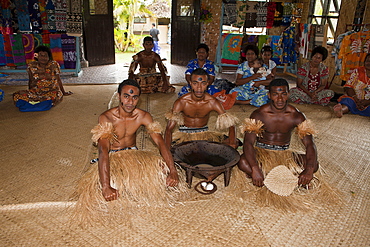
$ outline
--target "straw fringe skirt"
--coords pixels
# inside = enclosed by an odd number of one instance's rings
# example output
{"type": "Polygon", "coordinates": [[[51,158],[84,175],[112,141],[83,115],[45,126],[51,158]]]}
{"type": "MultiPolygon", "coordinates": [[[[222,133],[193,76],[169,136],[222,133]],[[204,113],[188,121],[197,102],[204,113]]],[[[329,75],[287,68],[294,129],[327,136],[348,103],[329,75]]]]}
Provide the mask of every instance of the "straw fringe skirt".
{"type": "Polygon", "coordinates": [[[207,131],[194,133],[187,133],[178,131],[173,134],[173,145],[175,145],[183,142],[199,140],[211,141],[218,142],[222,142],[225,138],[223,133],[211,131],[207,131]]]}
{"type": "MultiPolygon", "coordinates": [[[[340,201],[340,194],[338,190],[330,186],[325,180],[325,176],[321,167],[314,175],[314,177],[307,188],[297,186],[292,194],[288,196],[281,196],[272,192],[264,186],[262,187],[258,187],[253,185],[251,178],[246,178],[246,174],[236,167],[233,171],[230,185],[233,190],[235,195],[250,200],[251,197],[255,199],[258,205],[263,206],[271,206],[286,211],[308,210],[316,208],[320,208],[325,205],[337,205],[340,201]]],[[[255,147],[257,161],[258,161],[264,175],[264,177],[275,167],[279,165],[285,165],[297,178],[303,170],[302,166],[300,165],[298,153],[290,150],[280,151],[274,151],[255,147]]]]}
{"type": "Polygon", "coordinates": [[[109,154],[110,162],[111,186],[119,191],[119,195],[118,200],[107,202],[102,195],[101,186],[99,178],[98,163],[93,164],[88,171],[83,175],[78,184],[77,191],[78,199],[75,210],[74,218],[78,223],[107,222],[117,219],[127,219],[135,210],[142,209],[146,207],[163,207],[174,206],[182,193],[186,193],[187,189],[182,173],[179,173],[180,181],[178,187],[170,187],[166,186],[166,178],[169,170],[160,156],[147,151],[135,150],[125,150],[109,154]]]}

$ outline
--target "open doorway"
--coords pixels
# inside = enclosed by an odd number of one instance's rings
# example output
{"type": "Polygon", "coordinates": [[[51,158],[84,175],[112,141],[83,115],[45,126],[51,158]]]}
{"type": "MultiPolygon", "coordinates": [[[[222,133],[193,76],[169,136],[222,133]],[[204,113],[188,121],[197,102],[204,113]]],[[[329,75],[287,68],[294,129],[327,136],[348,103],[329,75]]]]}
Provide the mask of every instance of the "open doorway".
{"type": "Polygon", "coordinates": [[[159,32],[158,37],[160,50],[155,50],[161,57],[163,59],[169,60],[171,51],[170,47],[171,39],[170,25],[171,21],[171,4],[170,0],[144,1],[137,0],[139,1],[133,1],[132,6],[120,4],[115,4],[113,12],[114,14],[115,28],[114,32],[115,38],[115,50],[116,64],[121,64],[128,67],[132,60],[132,56],[143,49],[142,45],[144,37],[150,36],[150,31],[152,28],[153,23],[159,32]]]}

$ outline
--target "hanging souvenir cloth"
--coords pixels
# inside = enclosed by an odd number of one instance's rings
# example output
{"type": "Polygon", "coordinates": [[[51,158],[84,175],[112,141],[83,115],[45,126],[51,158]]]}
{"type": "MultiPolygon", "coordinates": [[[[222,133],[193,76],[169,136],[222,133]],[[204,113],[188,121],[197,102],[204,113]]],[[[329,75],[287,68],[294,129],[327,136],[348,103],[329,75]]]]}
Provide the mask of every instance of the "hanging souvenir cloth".
{"type": "Polygon", "coordinates": [[[236,26],[241,27],[244,25],[245,21],[246,12],[248,8],[247,7],[248,2],[239,1],[238,0],[236,4],[237,12],[237,19],[236,26]]]}
{"type": "Polygon", "coordinates": [[[42,27],[40,15],[39,5],[39,1],[37,0],[28,0],[28,8],[30,15],[30,20],[32,28],[32,32],[35,33],[42,33],[42,27]]]}
{"type": "Polygon", "coordinates": [[[33,34],[22,34],[22,41],[24,48],[25,57],[26,61],[27,64],[34,60],[34,47],[35,41],[34,43],[34,38],[33,34]]]}
{"type": "Polygon", "coordinates": [[[53,56],[53,60],[54,60],[59,63],[61,69],[65,69],[64,62],[62,48],[61,34],[51,34],[49,35],[50,41],[50,48],[52,52],[53,56]]]}
{"type": "Polygon", "coordinates": [[[66,9],[67,5],[66,4],[66,0],[55,0],[54,3],[55,9],[56,31],[59,32],[66,32],[66,25],[67,13],[66,9]]]}
{"type": "MultiPolygon", "coordinates": [[[[46,8],[46,2],[47,0],[39,0],[40,13],[40,17],[42,28],[42,32],[45,33],[49,33],[48,28],[48,18],[46,8]]],[[[50,1],[52,0],[49,0],[50,1]]]]}
{"type": "Polygon", "coordinates": [[[247,1],[247,9],[245,15],[245,26],[246,28],[255,27],[257,24],[257,12],[258,2],[247,1]]]}
{"type": "Polygon", "coordinates": [[[2,12],[2,17],[1,22],[2,20],[1,27],[1,33],[5,35],[6,34],[12,34],[13,32],[12,24],[11,11],[9,8],[5,9],[3,7],[2,12]]]}
{"type": "Polygon", "coordinates": [[[271,28],[273,27],[274,19],[276,8],[276,3],[274,2],[268,2],[267,5],[267,15],[266,26],[267,28],[271,28]]]}
{"type": "Polygon", "coordinates": [[[77,55],[76,50],[76,38],[72,36],[68,36],[67,34],[62,34],[61,37],[62,48],[64,64],[65,69],[75,69],[76,67],[76,59],[77,55]]]}
{"type": "Polygon", "coordinates": [[[225,0],[223,1],[224,7],[223,25],[229,25],[233,24],[237,22],[237,13],[236,0],[225,0]]]}
{"type": "Polygon", "coordinates": [[[52,33],[56,32],[56,22],[55,11],[55,7],[53,1],[48,1],[46,6],[45,8],[47,15],[47,21],[48,25],[47,30],[52,33]]]}
{"type": "Polygon", "coordinates": [[[68,0],[67,5],[68,12],[67,10],[66,28],[67,34],[70,36],[75,36],[79,37],[82,36],[82,32],[83,28],[82,23],[82,4],[81,0],[68,0]]]}
{"type": "Polygon", "coordinates": [[[257,13],[257,22],[256,27],[266,27],[267,17],[267,7],[268,3],[266,2],[258,2],[257,13]]]}
{"type": "Polygon", "coordinates": [[[283,12],[282,25],[287,26],[289,26],[292,20],[292,14],[293,8],[292,3],[290,3],[284,2],[283,5],[283,12]]]}
{"type": "Polygon", "coordinates": [[[29,32],[31,31],[30,22],[30,15],[28,9],[28,1],[26,0],[15,0],[14,3],[16,7],[17,13],[18,22],[18,26],[20,31],[29,32]]]}
{"type": "Polygon", "coordinates": [[[0,34],[0,66],[5,66],[6,64],[6,59],[5,50],[4,43],[4,39],[2,34],[0,34]]]}
{"type": "Polygon", "coordinates": [[[22,38],[22,34],[13,34],[12,37],[12,52],[14,64],[17,66],[21,66],[26,65],[26,63],[24,49],[22,38]]]}
{"type": "Polygon", "coordinates": [[[273,26],[278,27],[276,26],[280,26],[282,25],[283,13],[283,3],[281,2],[276,2],[276,8],[274,17],[274,21],[273,26]]]}
{"type": "Polygon", "coordinates": [[[4,48],[6,60],[6,65],[10,67],[14,67],[15,66],[12,53],[12,34],[5,34],[4,36],[3,34],[4,42],[4,48]]]}

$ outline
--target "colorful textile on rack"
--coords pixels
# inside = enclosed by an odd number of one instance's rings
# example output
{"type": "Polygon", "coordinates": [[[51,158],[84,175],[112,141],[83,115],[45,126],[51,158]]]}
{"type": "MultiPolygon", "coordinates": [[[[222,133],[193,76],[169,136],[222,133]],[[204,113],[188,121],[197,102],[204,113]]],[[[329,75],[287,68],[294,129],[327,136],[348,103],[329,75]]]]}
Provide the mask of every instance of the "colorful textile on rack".
{"type": "Polygon", "coordinates": [[[2,34],[0,34],[0,66],[5,66],[6,64],[6,57],[4,43],[4,39],[2,34]]]}
{"type": "Polygon", "coordinates": [[[309,41],[311,29],[311,24],[304,24],[300,23],[298,27],[300,30],[300,36],[299,41],[300,39],[299,48],[299,52],[302,56],[303,58],[308,59],[309,45],[309,41]]]}
{"type": "Polygon", "coordinates": [[[292,3],[289,3],[285,2],[282,4],[283,8],[282,25],[287,26],[289,26],[292,21],[292,16],[293,8],[292,3]]]}
{"type": "Polygon", "coordinates": [[[54,60],[59,63],[61,69],[64,69],[64,62],[62,48],[61,34],[51,34],[49,35],[50,39],[50,48],[52,52],[53,56],[53,60],[54,60]]]}
{"type": "Polygon", "coordinates": [[[24,49],[22,38],[22,34],[13,34],[12,37],[12,52],[14,64],[17,66],[21,66],[26,65],[26,63],[24,49]]]}
{"type": "Polygon", "coordinates": [[[266,27],[268,28],[272,28],[274,23],[274,19],[276,8],[276,3],[274,2],[268,2],[267,5],[267,14],[266,27]]]}
{"type": "Polygon", "coordinates": [[[2,9],[2,11],[1,16],[2,14],[1,22],[2,20],[0,27],[1,25],[1,33],[5,35],[6,34],[12,34],[13,32],[12,24],[11,13],[10,9],[2,9]]]}
{"type": "Polygon", "coordinates": [[[33,34],[34,40],[34,48],[39,47],[37,46],[43,45],[43,41],[42,36],[41,34],[33,34]]]}
{"type": "Polygon", "coordinates": [[[257,10],[258,4],[259,3],[255,2],[248,1],[247,4],[247,9],[245,15],[245,27],[255,27],[257,23],[257,10]]]}
{"type": "Polygon", "coordinates": [[[63,54],[64,64],[65,69],[75,69],[76,67],[76,59],[77,55],[76,50],[76,37],[69,36],[65,34],[62,34],[61,36],[62,50],[63,54]]]}
{"type": "Polygon", "coordinates": [[[270,45],[272,48],[272,56],[271,60],[275,62],[277,64],[281,64],[282,62],[282,53],[283,51],[281,47],[282,43],[282,37],[278,35],[272,35],[271,38],[271,45],[270,45]]]}
{"type": "Polygon", "coordinates": [[[343,34],[338,35],[333,45],[333,47],[331,55],[334,56],[335,62],[335,75],[340,75],[341,70],[342,66],[342,59],[340,59],[338,58],[340,50],[341,45],[343,40],[345,36],[349,35],[355,32],[356,31],[351,30],[343,34]]]}
{"type": "Polygon", "coordinates": [[[67,9],[66,0],[55,0],[54,3],[55,9],[56,31],[59,32],[66,32],[66,27],[67,13],[67,9]]]}
{"type": "Polygon", "coordinates": [[[366,55],[369,51],[370,43],[370,31],[363,31],[359,32],[356,32],[345,37],[342,42],[338,58],[342,60],[342,68],[340,76],[343,81],[348,81],[351,73],[358,67],[363,66],[363,62],[366,55]]]}
{"type": "Polygon", "coordinates": [[[298,58],[298,54],[295,49],[296,45],[295,40],[295,32],[296,28],[295,26],[291,26],[289,27],[283,31],[282,35],[283,35],[282,41],[283,53],[282,51],[283,59],[283,63],[294,63],[296,62],[298,58]]]}
{"type": "Polygon", "coordinates": [[[224,3],[224,10],[223,23],[224,25],[228,25],[235,24],[237,21],[237,12],[236,1],[233,3],[224,3]]]}
{"type": "Polygon", "coordinates": [[[74,13],[68,12],[66,21],[67,25],[66,30],[67,28],[67,34],[71,36],[74,36],[78,37],[82,36],[82,32],[83,28],[82,23],[82,13],[74,13]]]}
{"type": "Polygon", "coordinates": [[[42,32],[44,33],[48,33],[48,18],[46,10],[46,5],[47,0],[39,0],[40,13],[40,17],[42,28],[42,32]]]}
{"type": "Polygon", "coordinates": [[[42,33],[42,27],[40,15],[39,2],[38,0],[28,0],[28,9],[30,16],[30,20],[32,28],[32,32],[35,33],[42,33]]]}
{"type": "Polygon", "coordinates": [[[17,14],[17,10],[15,5],[13,1],[12,2],[10,6],[11,17],[13,33],[18,33],[19,31],[18,19],[17,14]]]}
{"type": "Polygon", "coordinates": [[[232,64],[237,65],[239,60],[240,52],[243,36],[242,34],[223,34],[222,37],[224,42],[223,43],[222,52],[221,63],[226,64],[232,64]]]}
{"type": "Polygon", "coordinates": [[[27,64],[34,60],[34,45],[35,44],[34,40],[34,36],[31,34],[23,34],[22,36],[22,40],[24,48],[25,58],[27,64]]]}
{"type": "Polygon", "coordinates": [[[259,35],[258,37],[258,41],[257,45],[260,51],[263,48],[261,47],[267,46],[271,46],[271,39],[269,37],[271,36],[267,35],[259,35]]]}
{"type": "Polygon", "coordinates": [[[20,31],[30,32],[31,31],[30,24],[30,15],[28,9],[28,1],[26,0],[14,0],[14,3],[16,7],[17,13],[18,22],[18,26],[20,31]]]}
{"type": "Polygon", "coordinates": [[[48,1],[46,6],[45,8],[47,15],[47,21],[48,25],[47,30],[50,32],[56,32],[55,9],[55,7],[53,1],[48,1]]]}
{"type": "Polygon", "coordinates": [[[12,38],[12,34],[5,34],[4,36],[3,34],[4,42],[4,48],[6,60],[6,65],[9,66],[13,67],[15,66],[12,53],[12,41],[11,43],[12,38]]]}
{"type": "Polygon", "coordinates": [[[292,3],[292,23],[300,23],[301,21],[302,14],[303,8],[304,7],[303,3],[292,3]]]}
{"type": "Polygon", "coordinates": [[[249,3],[247,2],[237,1],[236,5],[237,11],[237,17],[236,26],[241,27],[244,25],[245,20],[246,12],[248,9],[247,4],[249,3]]]}
{"type": "Polygon", "coordinates": [[[46,46],[50,47],[50,38],[49,34],[42,34],[42,44],[46,46]]]}
{"type": "Polygon", "coordinates": [[[267,9],[268,3],[266,2],[258,2],[257,9],[257,22],[256,27],[266,27],[267,17],[267,9]]]}
{"type": "Polygon", "coordinates": [[[276,8],[274,17],[274,21],[273,26],[280,26],[282,25],[283,15],[283,7],[282,2],[276,2],[276,8]]]}

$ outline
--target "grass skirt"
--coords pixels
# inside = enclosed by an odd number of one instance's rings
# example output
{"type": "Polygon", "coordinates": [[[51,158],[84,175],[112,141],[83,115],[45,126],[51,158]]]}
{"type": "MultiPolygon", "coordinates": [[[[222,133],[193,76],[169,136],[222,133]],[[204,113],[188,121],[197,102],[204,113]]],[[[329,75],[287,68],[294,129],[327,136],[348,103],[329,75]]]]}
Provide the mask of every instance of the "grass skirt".
{"type": "MultiPolygon", "coordinates": [[[[310,209],[319,208],[324,205],[336,205],[340,200],[338,191],[330,186],[325,180],[321,167],[315,174],[308,187],[306,188],[297,185],[292,194],[288,196],[281,196],[274,193],[265,186],[261,187],[254,186],[250,177],[246,178],[246,174],[239,169],[233,169],[230,186],[233,187],[237,194],[243,198],[250,200],[251,196],[255,199],[258,205],[263,206],[271,206],[286,211],[308,210],[310,209]]],[[[302,166],[300,165],[298,153],[289,150],[281,151],[274,151],[255,147],[257,161],[258,161],[263,173],[264,177],[275,167],[279,165],[284,165],[297,177],[303,170],[302,166]]]]}
{"type": "Polygon", "coordinates": [[[200,132],[192,133],[187,133],[178,131],[173,134],[173,145],[176,145],[180,143],[190,141],[201,140],[217,142],[222,142],[225,138],[224,134],[219,132],[209,131],[200,132]]]}
{"type": "Polygon", "coordinates": [[[94,222],[109,223],[113,220],[125,220],[136,210],[142,210],[149,207],[153,207],[174,206],[182,194],[187,192],[187,187],[181,172],[179,173],[180,181],[178,187],[170,187],[166,186],[166,178],[169,171],[161,156],[155,154],[147,151],[135,150],[125,150],[109,154],[110,162],[111,186],[119,191],[119,195],[118,200],[107,202],[102,195],[101,186],[99,178],[98,163],[93,164],[80,180],[78,184],[77,192],[78,200],[75,208],[74,219],[77,223],[85,224],[94,222]]]}

